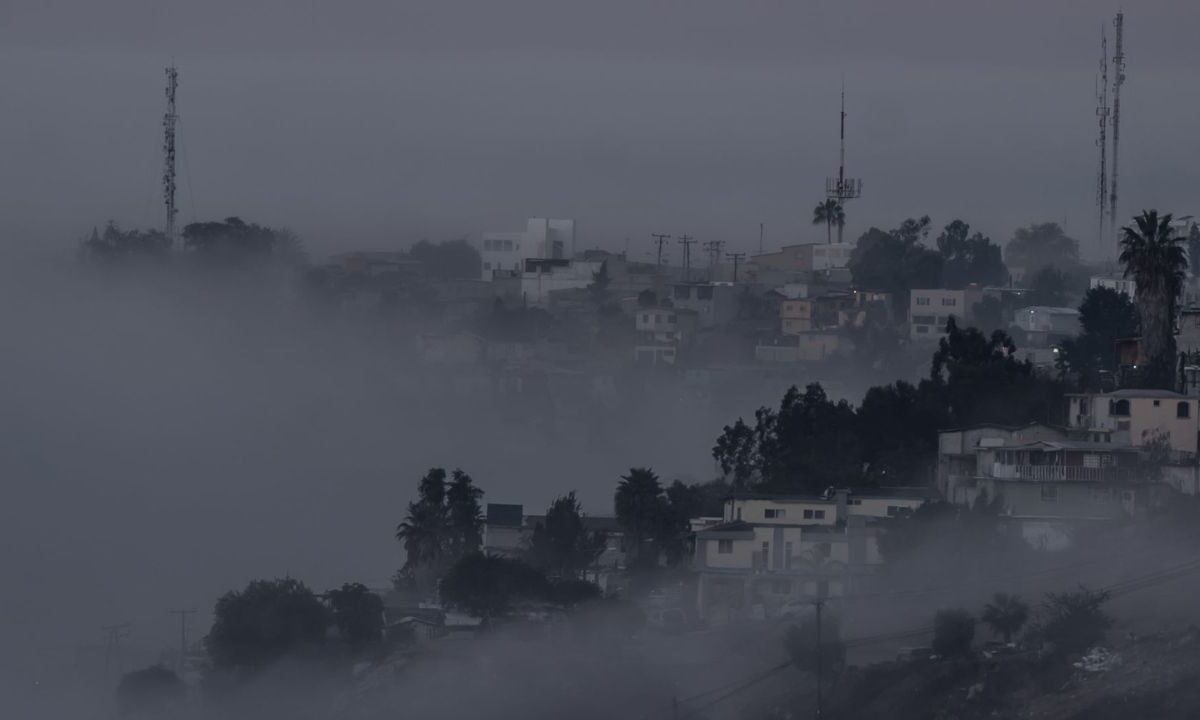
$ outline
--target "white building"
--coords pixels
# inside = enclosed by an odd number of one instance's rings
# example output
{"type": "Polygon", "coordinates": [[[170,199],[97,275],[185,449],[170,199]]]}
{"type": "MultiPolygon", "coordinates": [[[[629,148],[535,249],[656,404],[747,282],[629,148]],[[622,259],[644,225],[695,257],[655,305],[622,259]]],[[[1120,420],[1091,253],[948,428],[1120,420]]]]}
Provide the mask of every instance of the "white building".
{"type": "Polygon", "coordinates": [[[678,359],[679,351],[687,344],[698,325],[698,314],[691,310],[675,308],[653,307],[655,308],[639,308],[635,314],[635,327],[638,334],[638,342],[634,349],[634,359],[637,364],[652,366],[674,365],[678,359]]]}
{"type": "Polygon", "coordinates": [[[524,231],[510,232],[485,232],[482,236],[479,249],[481,256],[481,279],[490,280],[497,275],[509,274],[518,275],[524,271],[526,259],[557,259],[573,256],[575,245],[575,221],[571,219],[532,218],[527,221],[527,227],[524,231]]]}
{"type": "Polygon", "coordinates": [[[1020,309],[1014,312],[1013,324],[1028,333],[1043,333],[1055,335],[1075,336],[1080,333],[1079,316],[1078,310],[1071,308],[1040,306],[1033,306],[1020,309]]]}
{"type": "Polygon", "coordinates": [[[1103,287],[1117,292],[1125,294],[1132,300],[1136,295],[1136,282],[1132,279],[1117,275],[1108,275],[1104,276],[1091,276],[1089,286],[1092,289],[1103,287]]]}

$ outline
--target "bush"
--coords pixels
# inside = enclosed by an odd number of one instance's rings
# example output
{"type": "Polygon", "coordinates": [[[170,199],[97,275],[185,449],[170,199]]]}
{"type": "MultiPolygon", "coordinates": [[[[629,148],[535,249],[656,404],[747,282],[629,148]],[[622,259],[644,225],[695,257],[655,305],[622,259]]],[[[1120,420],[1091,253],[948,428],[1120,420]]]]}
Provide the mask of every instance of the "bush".
{"type": "Polygon", "coordinates": [[[932,642],[932,648],[935,653],[944,657],[952,657],[966,654],[970,652],[975,632],[975,620],[969,612],[961,610],[941,610],[935,615],[934,624],[934,634],[932,642]]]}
{"type": "Polygon", "coordinates": [[[549,585],[544,575],[532,566],[520,561],[503,557],[473,553],[465,556],[452,567],[441,582],[441,597],[448,604],[486,620],[507,613],[518,601],[545,600],[549,593],[549,585]]]}
{"type": "Polygon", "coordinates": [[[1043,618],[1038,631],[1043,642],[1052,644],[1057,654],[1070,654],[1084,651],[1102,641],[1114,621],[1102,611],[1102,606],[1111,597],[1107,591],[1093,591],[1081,586],[1077,591],[1059,594],[1048,593],[1043,604],[1043,618]]]}

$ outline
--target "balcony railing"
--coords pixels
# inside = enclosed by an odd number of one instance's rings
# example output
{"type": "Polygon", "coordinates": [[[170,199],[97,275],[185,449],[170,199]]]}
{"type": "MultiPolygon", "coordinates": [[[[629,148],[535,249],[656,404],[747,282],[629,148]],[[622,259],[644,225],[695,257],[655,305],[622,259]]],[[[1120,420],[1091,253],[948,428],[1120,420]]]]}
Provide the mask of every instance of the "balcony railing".
{"type": "Polygon", "coordinates": [[[1110,467],[1091,467],[1064,465],[1013,465],[994,463],[992,469],[992,477],[999,479],[1010,479],[1040,482],[1133,482],[1146,474],[1140,468],[1108,466],[1110,467]]]}

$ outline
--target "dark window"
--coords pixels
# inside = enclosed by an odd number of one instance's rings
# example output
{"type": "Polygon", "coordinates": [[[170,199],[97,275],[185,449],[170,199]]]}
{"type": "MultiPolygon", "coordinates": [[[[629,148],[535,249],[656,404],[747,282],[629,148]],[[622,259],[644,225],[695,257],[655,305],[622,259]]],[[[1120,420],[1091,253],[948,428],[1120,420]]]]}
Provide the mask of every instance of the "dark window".
{"type": "Polygon", "coordinates": [[[1110,401],[1110,415],[1122,417],[1128,417],[1130,414],[1130,405],[1128,400],[1122,399],[1110,401]]]}
{"type": "Polygon", "coordinates": [[[691,295],[691,288],[688,286],[675,286],[673,293],[675,299],[690,299],[691,295]]]}
{"type": "Polygon", "coordinates": [[[729,539],[718,540],[718,554],[731,554],[732,552],[733,541],[729,539]]]}
{"type": "Polygon", "coordinates": [[[814,519],[824,519],[825,515],[825,510],[815,510],[814,513],[814,519]]]}
{"type": "Polygon", "coordinates": [[[1190,402],[1182,401],[1177,404],[1177,418],[1190,418],[1190,402]]]}
{"type": "Polygon", "coordinates": [[[697,299],[704,300],[712,299],[713,295],[713,288],[710,286],[701,286],[697,288],[697,299]]]}
{"type": "Polygon", "coordinates": [[[785,509],[764,509],[764,516],[769,519],[780,518],[785,516],[785,509]]]}
{"type": "Polygon", "coordinates": [[[810,509],[805,509],[803,512],[803,519],[813,519],[814,515],[814,511],[810,509]]]}

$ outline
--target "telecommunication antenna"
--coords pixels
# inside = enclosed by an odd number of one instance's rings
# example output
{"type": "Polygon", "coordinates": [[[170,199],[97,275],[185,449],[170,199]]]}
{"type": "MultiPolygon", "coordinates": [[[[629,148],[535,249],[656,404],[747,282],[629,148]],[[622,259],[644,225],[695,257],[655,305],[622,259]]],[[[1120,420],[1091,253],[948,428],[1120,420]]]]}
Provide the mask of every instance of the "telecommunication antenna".
{"type": "Polygon", "coordinates": [[[1125,56],[1123,52],[1123,12],[1118,12],[1114,20],[1115,32],[1115,52],[1113,58],[1113,69],[1114,73],[1113,86],[1112,127],[1112,153],[1111,192],[1109,197],[1110,229],[1115,231],[1117,227],[1119,127],[1120,117],[1120,89],[1125,80],[1125,56]]]}
{"type": "Polygon", "coordinates": [[[690,280],[690,246],[696,242],[693,237],[685,233],[678,236],[677,242],[683,247],[684,271],[684,281],[687,282],[690,280]]]}
{"type": "MultiPolygon", "coordinates": [[[[841,95],[839,171],[837,178],[827,178],[826,187],[826,197],[835,200],[844,208],[846,201],[860,197],[862,189],[862,180],[846,177],[845,172],[845,92],[843,83],[841,95]]],[[[838,223],[838,242],[842,244],[843,236],[843,228],[841,223],[838,223]]]]}
{"type": "Polygon", "coordinates": [[[165,69],[167,81],[166,88],[167,108],[163,118],[164,138],[163,150],[164,154],[163,190],[166,212],[165,233],[168,245],[173,245],[175,236],[175,219],[177,211],[175,202],[176,186],[176,128],[178,117],[176,110],[177,70],[173,65],[165,69]]]}
{"type": "Polygon", "coordinates": [[[1110,111],[1107,98],[1108,86],[1108,65],[1106,29],[1102,26],[1101,42],[1100,75],[1097,90],[1098,105],[1096,110],[1099,126],[1099,137],[1097,143],[1100,149],[1097,191],[1097,203],[1099,210],[1099,247],[1103,252],[1105,233],[1105,216],[1107,209],[1107,169],[1106,165],[1107,141],[1107,122],[1110,111]]]}
{"type": "Polygon", "coordinates": [[[663,247],[667,240],[671,239],[672,235],[652,233],[651,237],[655,238],[657,246],[657,255],[656,266],[661,268],[662,262],[663,247]]]}
{"type": "Polygon", "coordinates": [[[733,281],[736,285],[738,278],[738,272],[741,261],[745,259],[746,253],[727,253],[725,257],[732,261],[733,265],[733,281]]]}

